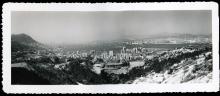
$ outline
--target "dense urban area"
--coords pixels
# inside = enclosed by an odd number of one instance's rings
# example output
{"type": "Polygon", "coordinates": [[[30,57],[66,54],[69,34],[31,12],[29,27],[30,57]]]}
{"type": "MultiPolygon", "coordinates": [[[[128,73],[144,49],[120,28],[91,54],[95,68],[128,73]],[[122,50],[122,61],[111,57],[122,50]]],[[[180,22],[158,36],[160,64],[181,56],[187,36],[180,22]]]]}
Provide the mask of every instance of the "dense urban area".
{"type": "Polygon", "coordinates": [[[25,34],[12,35],[11,52],[12,84],[78,84],[76,85],[84,84],[131,84],[154,83],[206,83],[211,82],[212,72],[212,43],[210,37],[202,36],[193,36],[191,39],[190,36],[162,38],[151,38],[139,40],[130,40],[106,42],[97,42],[85,45],[49,46],[40,43],[34,40],[29,36],[25,34]]]}

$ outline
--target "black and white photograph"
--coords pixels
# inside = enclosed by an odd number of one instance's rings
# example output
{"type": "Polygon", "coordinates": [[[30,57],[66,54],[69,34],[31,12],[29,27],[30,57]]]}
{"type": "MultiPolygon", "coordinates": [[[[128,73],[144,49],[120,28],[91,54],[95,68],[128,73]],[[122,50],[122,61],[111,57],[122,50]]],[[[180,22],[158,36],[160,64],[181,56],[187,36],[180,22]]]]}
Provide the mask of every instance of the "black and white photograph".
{"type": "Polygon", "coordinates": [[[129,10],[107,10],[108,8],[96,11],[94,9],[89,11],[65,10],[53,11],[49,8],[44,10],[28,9],[25,7],[16,11],[11,8],[9,21],[2,24],[7,23],[5,27],[10,26],[7,32],[10,46],[8,50],[10,51],[7,58],[10,58],[7,65],[10,69],[10,73],[2,73],[8,76],[10,82],[6,82],[10,85],[20,86],[27,85],[39,85],[43,86],[58,85],[85,86],[91,85],[94,86],[124,86],[139,86],[151,84],[162,85],[186,84],[187,86],[191,84],[219,84],[219,77],[215,79],[216,75],[214,75],[213,70],[217,69],[217,76],[219,76],[219,63],[214,66],[214,58],[218,58],[219,51],[215,49],[217,56],[213,53],[213,47],[217,47],[213,43],[213,35],[215,31],[213,23],[213,9],[208,9],[190,10],[186,9],[176,10],[129,10]]]}

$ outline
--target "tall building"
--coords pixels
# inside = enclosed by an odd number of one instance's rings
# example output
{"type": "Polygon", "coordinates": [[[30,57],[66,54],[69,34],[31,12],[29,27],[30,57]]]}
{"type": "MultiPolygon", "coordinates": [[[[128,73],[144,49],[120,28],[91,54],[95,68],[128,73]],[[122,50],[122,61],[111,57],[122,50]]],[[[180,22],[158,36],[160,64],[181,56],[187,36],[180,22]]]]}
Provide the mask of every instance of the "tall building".
{"type": "Polygon", "coordinates": [[[77,51],[76,54],[79,54],[79,51],[77,51]]]}
{"type": "Polygon", "coordinates": [[[121,53],[125,53],[125,47],[123,47],[121,51],[121,53]]]}
{"type": "Polygon", "coordinates": [[[102,54],[102,58],[105,59],[103,58],[107,58],[107,52],[105,50],[102,54]]]}
{"type": "Polygon", "coordinates": [[[109,52],[109,56],[113,56],[114,55],[112,50],[110,51],[109,52]]]}

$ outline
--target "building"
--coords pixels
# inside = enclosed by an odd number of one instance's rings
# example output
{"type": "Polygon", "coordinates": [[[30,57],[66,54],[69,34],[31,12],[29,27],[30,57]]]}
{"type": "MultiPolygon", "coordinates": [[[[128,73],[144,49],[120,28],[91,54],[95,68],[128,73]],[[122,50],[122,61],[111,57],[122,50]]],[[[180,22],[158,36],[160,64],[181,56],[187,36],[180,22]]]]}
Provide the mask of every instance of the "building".
{"type": "Polygon", "coordinates": [[[119,69],[124,65],[121,63],[109,63],[105,64],[104,70],[105,69],[119,69]]]}
{"type": "Polygon", "coordinates": [[[81,52],[77,51],[76,54],[79,54],[81,52]]]}
{"type": "Polygon", "coordinates": [[[82,53],[82,57],[87,57],[88,54],[85,52],[86,53],[82,53]]]}
{"type": "Polygon", "coordinates": [[[114,54],[112,50],[110,51],[109,52],[109,56],[113,56],[114,54]]]}
{"type": "Polygon", "coordinates": [[[107,58],[108,56],[107,52],[106,51],[102,53],[101,56],[103,58],[107,58]]]}
{"type": "Polygon", "coordinates": [[[126,48],[124,46],[121,51],[121,53],[125,53],[126,48]]]}

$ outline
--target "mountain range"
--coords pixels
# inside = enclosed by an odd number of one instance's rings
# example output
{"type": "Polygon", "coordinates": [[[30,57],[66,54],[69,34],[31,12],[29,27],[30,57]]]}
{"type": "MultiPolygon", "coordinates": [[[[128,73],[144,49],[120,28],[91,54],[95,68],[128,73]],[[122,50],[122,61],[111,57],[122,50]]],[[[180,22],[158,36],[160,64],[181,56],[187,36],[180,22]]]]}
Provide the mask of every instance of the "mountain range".
{"type": "MultiPolygon", "coordinates": [[[[32,37],[26,34],[22,33],[23,34],[13,34],[11,35],[12,51],[23,50],[27,49],[44,48],[52,45],[50,44],[45,45],[41,43],[40,43],[32,38],[32,37]]],[[[121,42],[126,41],[137,40],[152,39],[173,38],[188,38],[186,39],[191,38],[195,38],[199,37],[204,38],[211,38],[211,35],[202,35],[186,34],[178,34],[172,33],[174,34],[166,34],[154,36],[150,36],[149,38],[143,38],[136,36],[138,37],[134,36],[126,36],[123,38],[119,39],[121,40],[104,41],[106,40],[101,41],[101,40],[92,42],[88,45],[107,43],[121,42]]],[[[64,45],[66,44],[62,44],[60,45],[64,45]]],[[[54,46],[56,46],[55,44],[54,46]]]]}

